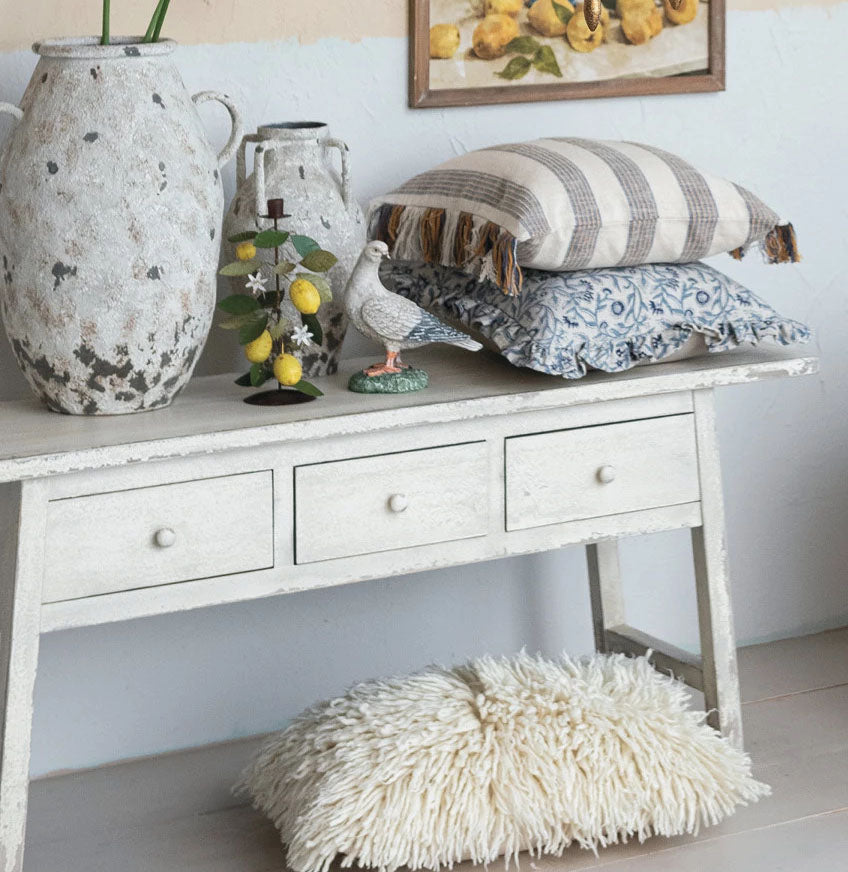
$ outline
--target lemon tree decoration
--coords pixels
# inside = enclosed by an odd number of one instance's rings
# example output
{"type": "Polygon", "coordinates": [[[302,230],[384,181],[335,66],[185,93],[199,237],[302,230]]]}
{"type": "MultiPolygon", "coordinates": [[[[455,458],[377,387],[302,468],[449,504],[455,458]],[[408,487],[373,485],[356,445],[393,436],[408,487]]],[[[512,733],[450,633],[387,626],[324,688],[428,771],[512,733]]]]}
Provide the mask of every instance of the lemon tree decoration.
{"type": "Polygon", "coordinates": [[[309,236],[293,234],[278,227],[279,218],[285,217],[282,200],[268,200],[268,217],[273,218],[273,229],[240,233],[228,238],[234,248],[235,260],[220,269],[220,275],[244,278],[246,292],[231,295],[220,301],[217,307],[226,315],[218,326],[235,332],[251,368],[235,382],[241,386],[259,387],[272,378],[280,388],[287,387],[310,397],[322,396],[322,391],[302,377],[302,366],[299,355],[312,344],[322,343],[323,333],[317,314],[321,306],[332,299],[331,285],[325,275],[337,262],[337,258],[309,236]],[[283,314],[282,307],[286,295],[300,316],[301,324],[295,324],[283,314]],[[270,249],[274,252],[273,269],[260,256],[260,252],[270,249]],[[273,288],[266,287],[273,278],[273,288]]]}

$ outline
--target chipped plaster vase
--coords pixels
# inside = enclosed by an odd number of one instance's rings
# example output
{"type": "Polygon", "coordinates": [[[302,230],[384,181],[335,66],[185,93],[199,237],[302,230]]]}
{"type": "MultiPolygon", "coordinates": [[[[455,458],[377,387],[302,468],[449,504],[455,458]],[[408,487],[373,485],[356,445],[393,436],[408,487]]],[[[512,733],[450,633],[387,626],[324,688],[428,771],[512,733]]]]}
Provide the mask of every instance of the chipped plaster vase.
{"type": "MultiPolygon", "coordinates": [[[[327,125],[319,122],[292,122],[259,127],[257,133],[244,137],[237,159],[237,191],[224,222],[224,239],[239,232],[270,227],[272,222],[259,216],[265,214],[267,199],[284,197],[288,218],[280,225],[282,229],[314,238],[321,246],[335,254],[340,261],[329,273],[334,300],[321,306],[318,315],[324,335],[322,344],[304,350],[302,360],[305,376],[313,377],[336,372],[347,321],[342,304],[343,291],[367,237],[363,213],[352,195],[348,149],[345,143],[331,137],[327,125]],[[246,172],[246,150],[255,143],[254,172],[249,177],[246,172]],[[340,152],[342,171],[338,177],[330,163],[333,150],[340,152]]],[[[288,303],[284,308],[285,315],[299,323],[299,315],[288,303]]],[[[233,292],[243,291],[244,279],[232,279],[233,292]]],[[[264,250],[259,253],[269,264],[273,264],[273,251],[264,250]]],[[[224,260],[233,259],[228,251],[224,260]]]]}
{"type": "Polygon", "coordinates": [[[238,112],[226,97],[206,92],[190,97],[171,58],[175,43],[166,40],[145,46],[136,39],[114,40],[112,45],[101,47],[96,39],[68,39],[37,43],[38,62],[19,109],[5,104],[0,110],[19,118],[0,155],[0,306],[5,327],[19,364],[34,391],[55,411],[76,414],[122,414],[167,406],[189,379],[209,332],[214,309],[223,202],[220,167],[233,156],[242,132],[238,112]],[[226,106],[234,123],[230,142],[218,156],[208,142],[195,104],[215,99],[226,106]]]}

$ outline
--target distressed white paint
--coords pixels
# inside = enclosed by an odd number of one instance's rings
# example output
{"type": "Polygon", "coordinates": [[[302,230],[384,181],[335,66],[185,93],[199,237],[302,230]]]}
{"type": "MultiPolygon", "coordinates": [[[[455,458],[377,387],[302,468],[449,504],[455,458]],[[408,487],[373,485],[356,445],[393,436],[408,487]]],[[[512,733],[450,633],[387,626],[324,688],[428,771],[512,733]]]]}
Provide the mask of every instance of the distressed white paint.
{"type": "MultiPolygon", "coordinates": [[[[49,602],[231,574],[274,567],[273,474],[268,470],[167,484],[158,483],[127,490],[110,491],[50,501],[46,528],[50,546],[46,561],[42,601],[49,602]]],[[[278,519],[283,525],[289,518],[278,519]]]]}
{"type": "Polygon", "coordinates": [[[506,444],[506,503],[507,529],[516,530],[585,518],[691,502],[699,498],[693,415],[678,415],[663,418],[627,422],[600,427],[536,434],[509,439],[506,444]]]}
{"type": "MultiPolygon", "coordinates": [[[[405,39],[367,39],[355,46],[332,40],[301,47],[294,42],[181,47],[176,60],[189,90],[226,89],[246,111],[247,124],[320,117],[351,145],[355,192],[360,203],[462,150],[547,132],[645,141],[682,154],[697,165],[745,184],[795,222],[805,260],[795,267],[765,268],[755,255],[740,263],[720,256],[712,264],[756,290],[785,313],[811,322],[819,337],[811,352],[824,358],[821,376],[720,391],[717,397],[738,634],[747,641],[846,623],[844,568],[848,560],[848,506],[839,476],[848,435],[848,409],[840,399],[848,368],[844,307],[848,268],[841,255],[848,176],[834,171],[832,142],[848,140],[848,115],[834,111],[834,90],[820,83],[844,81],[843,34],[848,26],[848,3],[826,8],[792,6],[779,12],[730,13],[728,20],[728,91],[720,94],[542,104],[428,112],[406,110],[405,39]],[[830,137],[821,137],[821,118],[827,118],[830,137]]],[[[554,655],[564,647],[576,654],[592,648],[583,549],[574,549],[336,589],[48,636],[43,640],[34,739],[34,769],[41,772],[274,729],[300,709],[358,679],[491,653],[513,653],[523,645],[554,655]]],[[[698,640],[688,533],[678,532],[621,542],[623,583],[631,621],[687,648],[698,640]]],[[[0,55],[0,99],[18,103],[33,69],[30,51],[0,55]]],[[[214,331],[199,370],[213,373],[244,365],[230,333],[214,331]]],[[[0,394],[7,399],[29,394],[9,350],[0,341],[0,394]]],[[[199,109],[217,147],[227,140],[227,124],[216,108],[199,109]]],[[[334,23],[359,36],[385,22],[359,15],[334,23]]],[[[286,25],[301,34],[312,7],[286,6],[286,25]]],[[[211,18],[190,15],[192,33],[209,33],[211,18]]],[[[225,601],[230,591],[219,589],[197,602],[225,601]]],[[[327,32],[324,18],[315,21],[311,39],[327,32]]],[[[352,335],[346,354],[367,352],[352,335]]],[[[283,32],[262,20],[270,37],[283,32]]],[[[231,195],[234,167],[224,175],[231,195]]],[[[0,137],[12,124],[0,118],[0,137]]],[[[229,29],[215,39],[239,37],[229,29]]]]}
{"type": "MultiPolygon", "coordinates": [[[[460,420],[452,419],[450,402],[435,395],[423,408],[431,423],[403,425],[404,406],[384,411],[397,425],[347,438],[310,436],[322,420],[300,421],[307,431],[301,442],[270,444],[256,451],[257,471],[225,474],[226,466],[249,463],[248,453],[206,448],[221,465],[219,478],[202,478],[209,461],[188,451],[180,460],[188,481],[176,482],[173,462],[147,463],[128,472],[107,462],[56,482],[45,476],[10,485],[20,494],[0,563],[10,569],[0,619],[5,682],[0,790],[0,872],[22,872],[33,691],[39,642],[48,608],[75,607],[79,625],[97,623],[100,604],[108,599],[106,621],[127,619],[123,592],[138,594],[149,610],[182,611],[198,606],[191,580],[207,572],[228,589],[232,601],[258,596],[244,577],[265,553],[264,575],[285,581],[278,593],[369,578],[382,556],[382,574],[390,577],[445,562],[469,563],[527,550],[529,535],[536,534],[535,549],[556,547],[557,537],[588,544],[595,628],[603,649],[638,651],[657,647],[659,668],[671,668],[703,692],[710,716],[737,747],[742,745],[739,688],[727,572],[721,485],[711,387],[692,390],[692,413],[663,414],[669,406],[689,405],[681,396],[686,372],[695,370],[699,383],[722,384],[722,372],[743,370],[748,380],[774,375],[775,355],[759,353],[734,363],[732,356],[719,358],[710,370],[685,362],[638,380],[641,396],[612,375],[598,377],[614,391],[608,402],[591,405],[596,424],[568,429],[567,418],[586,407],[561,390],[562,407],[530,411],[496,405],[501,384],[510,399],[545,392],[531,387],[516,395],[509,377],[488,374],[486,358],[480,359],[490,407],[460,420]],[[596,541],[682,526],[692,526],[702,654],[700,666],[670,646],[607,620],[623,616],[614,546],[596,541]],[[294,514],[271,512],[273,480],[294,482],[294,514]],[[627,488],[608,497],[615,475],[600,483],[596,473],[609,461],[620,469],[627,488]],[[552,415],[563,416],[563,430],[540,435],[539,430],[552,415]],[[447,446],[437,436],[447,428],[456,442],[447,446]],[[506,514],[493,515],[495,489],[506,514]],[[615,420],[625,407],[640,420],[615,420]],[[251,541],[253,514],[260,519],[255,543],[251,541]],[[553,503],[553,515],[539,513],[542,504],[553,503]],[[553,490],[539,470],[549,467],[553,490]],[[610,592],[604,617],[604,587],[610,592]],[[284,544],[295,537],[295,553],[284,544]],[[539,491],[543,502],[526,498],[539,491]]],[[[27,406],[11,403],[0,406],[0,423],[14,433],[27,406]]],[[[777,355],[785,373],[815,370],[815,360],[796,361],[777,355]]],[[[325,380],[325,421],[343,417],[325,380]]],[[[456,364],[451,350],[431,373],[436,382],[456,364]]],[[[216,415],[198,438],[207,439],[228,422],[216,415]]],[[[345,407],[344,375],[335,377],[337,403],[345,407]]],[[[99,448],[102,457],[122,443],[99,448]]],[[[122,439],[133,438],[132,428],[124,427],[122,439]]]]}
{"type": "Polygon", "coordinates": [[[375,397],[347,391],[349,375],[366,364],[366,359],[346,361],[340,373],[321,383],[326,397],[318,402],[279,408],[272,412],[242,404],[245,391],[234,385],[232,375],[195,379],[176,406],[161,411],[153,422],[148,418],[107,419],[70,425],[62,418],[47,416],[33,403],[0,404],[9,437],[0,446],[0,482],[209,452],[364,433],[423,424],[433,420],[431,404],[440,403],[440,421],[463,421],[484,416],[585,405],[657,394],[671,394],[716,386],[743,384],[763,379],[812,374],[818,370],[817,360],[793,350],[766,347],[652,367],[641,367],[612,377],[596,372],[575,383],[529,371],[509,369],[498,357],[478,352],[471,367],[465,351],[440,347],[412,355],[409,360],[427,362],[432,387],[416,394],[375,397]]]}
{"type": "Polygon", "coordinates": [[[694,393],[702,514],[702,525],[691,530],[694,557],[705,705],[712,712],[709,721],[739,747],[743,745],[742,720],[739,698],[739,683],[723,502],[722,478],[718,450],[713,390],[699,390],[694,393]]]}
{"type": "Polygon", "coordinates": [[[2,495],[6,498],[0,511],[2,558],[0,562],[0,700],[3,716],[0,720],[0,872],[22,872],[25,825],[27,815],[33,698],[40,638],[40,607],[45,545],[46,481],[42,480],[2,486],[2,495]]]}
{"type": "Polygon", "coordinates": [[[240,129],[237,112],[229,98],[207,92],[195,95],[194,102],[223,101],[232,115],[232,139],[219,157],[212,148],[171,56],[174,43],[97,45],[94,40],[48,40],[36,47],[40,58],[21,103],[22,114],[0,151],[0,312],[19,365],[34,391],[53,411],[87,415],[137,412],[166,406],[190,378],[208,335],[215,303],[216,270],[223,205],[220,169],[233,156],[240,129]]]}
{"type": "MultiPolygon", "coordinates": [[[[295,521],[296,562],[300,564],[435,543],[441,543],[485,535],[488,524],[488,447],[484,440],[465,444],[394,453],[381,453],[368,457],[295,467],[295,521]]],[[[393,436],[375,443],[386,449],[387,444],[402,445],[404,440],[393,436]]]]}
{"type": "Polygon", "coordinates": [[[608,652],[606,632],[610,627],[624,623],[625,608],[621,582],[621,571],[618,544],[616,539],[598,541],[586,546],[595,649],[600,652],[608,652]]]}

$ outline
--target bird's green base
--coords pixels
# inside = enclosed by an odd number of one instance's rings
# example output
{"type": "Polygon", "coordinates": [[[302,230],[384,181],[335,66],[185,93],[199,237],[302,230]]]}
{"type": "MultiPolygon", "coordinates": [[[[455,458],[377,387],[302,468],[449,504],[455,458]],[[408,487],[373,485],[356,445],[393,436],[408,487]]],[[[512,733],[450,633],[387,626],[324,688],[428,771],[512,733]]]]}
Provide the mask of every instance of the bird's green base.
{"type": "Polygon", "coordinates": [[[348,389],[354,392],[376,394],[397,394],[417,391],[426,388],[429,383],[429,377],[426,371],[413,367],[408,367],[397,373],[390,373],[373,376],[369,376],[363,371],[356,372],[351,377],[348,384],[348,389]]]}

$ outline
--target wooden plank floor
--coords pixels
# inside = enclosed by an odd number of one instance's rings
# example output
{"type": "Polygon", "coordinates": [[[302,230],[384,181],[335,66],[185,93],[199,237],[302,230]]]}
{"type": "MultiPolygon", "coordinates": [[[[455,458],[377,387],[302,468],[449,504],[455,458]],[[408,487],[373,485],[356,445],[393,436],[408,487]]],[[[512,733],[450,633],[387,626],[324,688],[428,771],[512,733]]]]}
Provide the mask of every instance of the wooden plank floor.
{"type": "MultiPolygon", "coordinates": [[[[610,868],[616,872],[702,872],[707,869],[752,872],[845,872],[848,868],[848,628],[744,649],[740,654],[746,744],[754,760],[755,775],[773,786],[773,796],[739,812],[720,826],[703,831],[698,838],[659,839],[609,848],[598,856],[575,848],[562,857],[525,860],[521,867],[539,872],[610,868]]],[[[25,872],[284,872],[283,853],[274,828],[255,812],[235,802],[227,790],[256,746],[256,739],[220,745],[41,780],[33,783],[25,872]]],[[[461,864],[461,872],[471,872],[471,864],[461,864]]]]}

